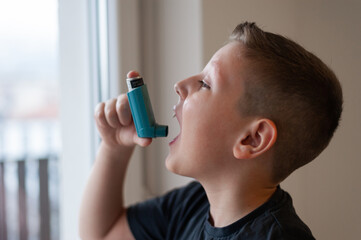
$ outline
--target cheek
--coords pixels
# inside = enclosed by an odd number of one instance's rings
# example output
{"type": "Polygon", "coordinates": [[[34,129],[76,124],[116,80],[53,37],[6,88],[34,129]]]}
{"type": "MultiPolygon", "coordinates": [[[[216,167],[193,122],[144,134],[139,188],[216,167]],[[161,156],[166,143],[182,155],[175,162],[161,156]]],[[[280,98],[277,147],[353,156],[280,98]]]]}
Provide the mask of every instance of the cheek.
{"type": "Polygon", "coordinates": [[[182,130],[188,135],[201,138],[202,136],[206,135],[206,136],[210,134],[212,130],[215,130],[214,122],[217,120],[216,112],[209,103],[202,102],[202,100],[195,101],[189,100],[184,103],[183,111],[182,116],[183,114],[182,130]]]}
{"type": "Polygon", "coordinates": [[[228,135],[227,124],[226,120],[221,117],[225,114],[222,112],[218,112],[216,106],[209,103],[195,109],[194,105],[190,106],[186,106],[183,110],[183,120],[182,133],[184,148],[191,150],[191,149],[195,152],[202,155],[210,155],[215,154],[219,155],[220,153],[225,147],[228,135]]]}
{"type": "Polygon", "coordinates": [[[185,101],[183,109],[183,117],[184,123],[182,127],[186,128],[189,127],[189,130],[193,132],[198,132],[203,131],[206,135],[211,136],[214,134],[218,134],[212,136],[222,136],[222,133],[226,133],[229,129],[230,125],[230,121],[233,117],[234,111],[231,111],[229,106],[223,104],[223,101],[218,101],[213,99],[208,101],[204,100],[200,98],[185,101]]]}

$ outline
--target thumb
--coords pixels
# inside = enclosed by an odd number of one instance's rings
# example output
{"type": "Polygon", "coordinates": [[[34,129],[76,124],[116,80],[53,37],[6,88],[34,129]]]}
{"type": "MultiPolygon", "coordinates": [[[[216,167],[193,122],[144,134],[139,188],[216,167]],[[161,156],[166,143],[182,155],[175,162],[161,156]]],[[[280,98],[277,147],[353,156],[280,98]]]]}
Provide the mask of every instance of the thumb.
{"type": "Polygon", "coordinates": [[[138,137],[135,133],[133,141],[138,145],[142,147],[146,147],[150,145],[152,142],[152,138],[142,138],[138,137]]]}
{"type": "Polygon", "coordinates": [[[130,71],[129,73],[128,71],[127,78],[134,78],[140,76],[138,72],[136,71],[130,71]]]}

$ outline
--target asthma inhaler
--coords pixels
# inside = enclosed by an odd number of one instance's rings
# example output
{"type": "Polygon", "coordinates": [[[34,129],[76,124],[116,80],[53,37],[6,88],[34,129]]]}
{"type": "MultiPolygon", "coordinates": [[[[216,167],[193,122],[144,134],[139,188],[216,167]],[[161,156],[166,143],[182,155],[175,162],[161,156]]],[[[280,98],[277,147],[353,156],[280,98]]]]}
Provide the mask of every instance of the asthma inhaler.
{"type": "Polygon", "coordinates": [[[147,138],[166,137],[168,134],[168,126],[164,125],[158,125],[155,120],[148,92],[147,87],[144,83],[143,79],[139,76],[134,78],[127,78],[128,92],[127,94],[132,115],[133,119],[136,129],[137,135],[142,138],[147,138]]]}

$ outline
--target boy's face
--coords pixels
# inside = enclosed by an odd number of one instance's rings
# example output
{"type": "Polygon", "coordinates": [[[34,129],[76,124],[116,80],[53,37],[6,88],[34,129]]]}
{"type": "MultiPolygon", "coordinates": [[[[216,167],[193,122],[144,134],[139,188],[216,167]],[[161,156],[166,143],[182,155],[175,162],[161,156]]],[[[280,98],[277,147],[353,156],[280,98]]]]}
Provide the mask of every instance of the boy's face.
{"type": "Polygon", "coordinates": [[[180,125],[180,133],[170,144],[170,151],[166,161],[166,165],[169,170],[178,174],[193,177],[199,179],[203,177],[215,176],[228,168],[232,168],[232,161],[236,160],[233,155],[233,148],[239,139],[240,133],[244,131],[243,126],[247,123],[248,119],[243,119],[239,110],[239,100],[243,93],[243,83],[242,76],[244,75],[245,63],[240,55],[241,45],[233,41],[217,51],[201,73],[181,81],[175,85],[175,89],[179,97],[179,101],[175,108],[175,113],[180,125]]]}

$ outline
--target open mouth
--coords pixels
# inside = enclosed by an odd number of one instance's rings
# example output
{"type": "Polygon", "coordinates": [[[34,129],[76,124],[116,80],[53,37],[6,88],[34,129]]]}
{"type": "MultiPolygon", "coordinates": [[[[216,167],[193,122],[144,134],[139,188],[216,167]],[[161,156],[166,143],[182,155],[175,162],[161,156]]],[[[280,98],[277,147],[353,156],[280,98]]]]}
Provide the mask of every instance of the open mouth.
{"type": "Polygon", "coordinates": [[[173,145],[180,137],[181,133],[181,118],[180,114],[181,116],[179,109],[180,106],[176,105],[173,108],[174,113],[173,118],[176,118],[178,122],[180,128],[180,132],[178,134],[173,140],[169,142],[169,145],[173,145]]]}

